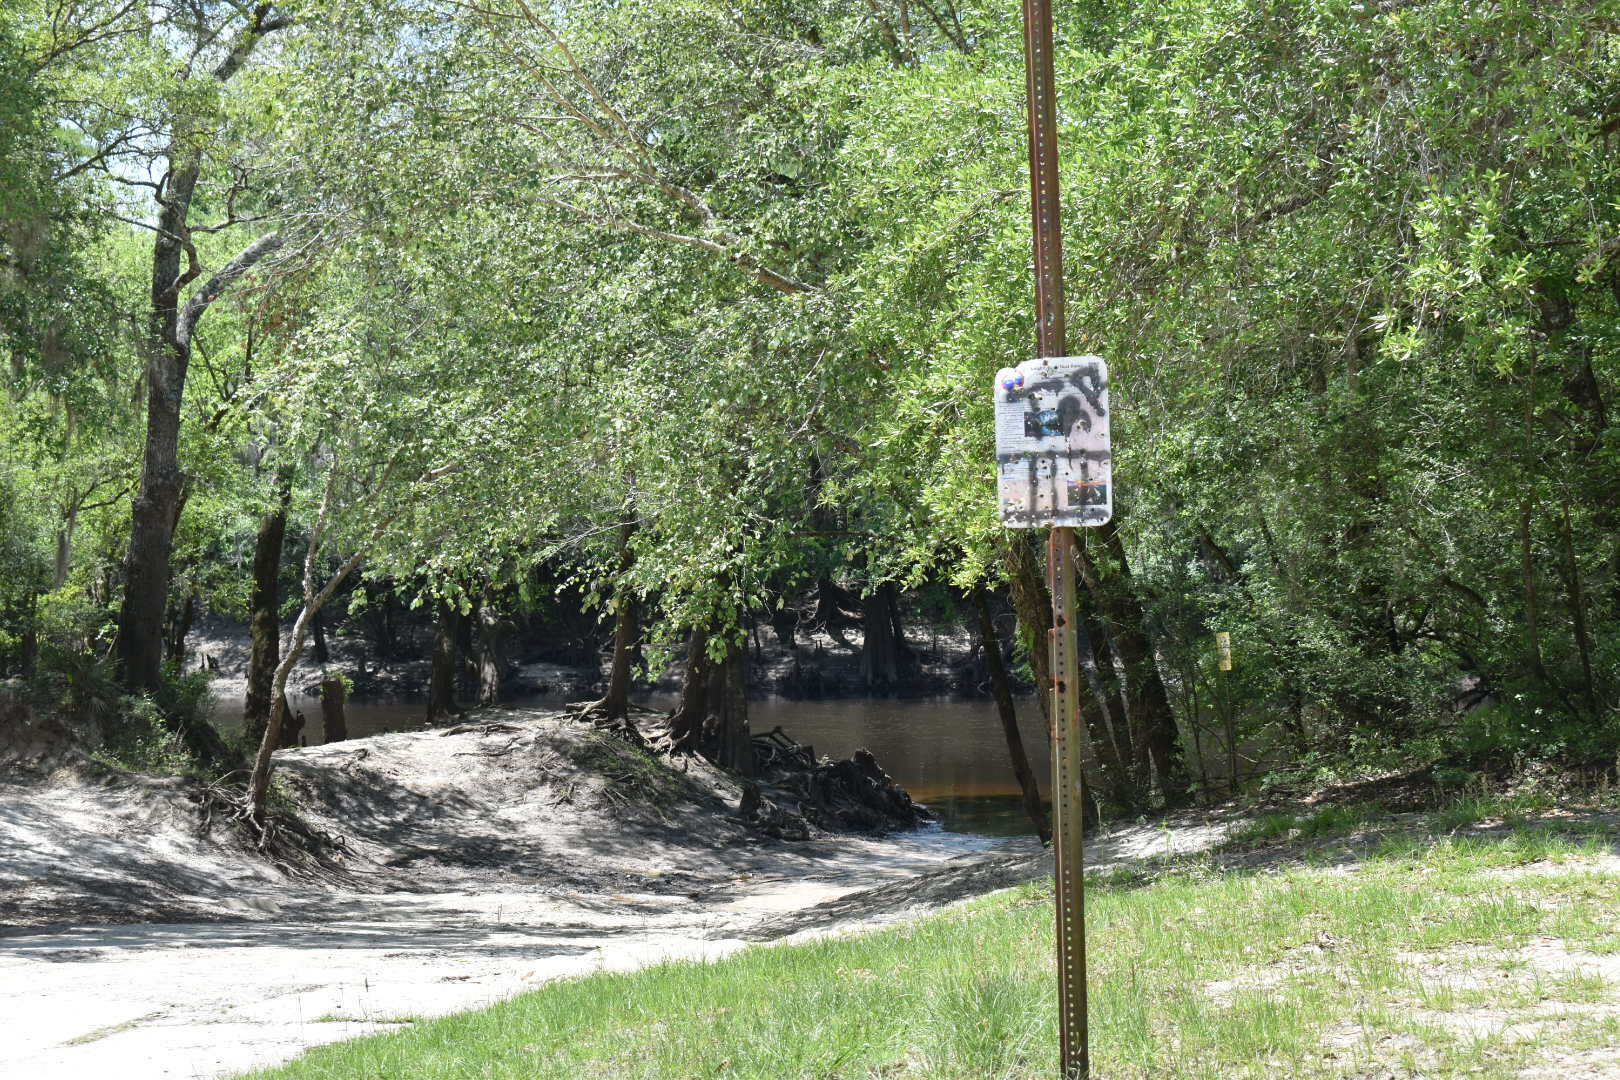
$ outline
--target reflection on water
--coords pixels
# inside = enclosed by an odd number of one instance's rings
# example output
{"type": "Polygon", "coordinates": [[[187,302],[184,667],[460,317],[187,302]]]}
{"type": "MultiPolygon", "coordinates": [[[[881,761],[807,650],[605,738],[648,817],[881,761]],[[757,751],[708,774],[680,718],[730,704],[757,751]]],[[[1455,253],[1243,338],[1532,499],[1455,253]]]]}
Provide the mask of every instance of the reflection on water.
{"type": "MultiPolygon", "coordinates": [[[[769,699],[749,702],[750,725],[758,733],[779,726],[798,742],[812,746],[817,754],[845,758],[859,748],[869,749],[900,785],[938,812],[947,831],[1019,836],[1032,830],[1022,811],[995,704],[987,701],[848,699],[810,702],[769,699]]],[[[351,737],[423,727],[426,708],[421,702],[350,702],[345,709],[351,737]]],[[[1032,698],[1019,701],[1020,723],[1026,749],[1038,778],[1047,776],[1049,759],[1038,707],[1032,698]]],[[[307,717],[306,736],[319,740],[319,705],[314,699],[294,698],[290,704],[307,717]]],[[[224,725],[236,727],[240,718],[240,703],[221,702],[215,716],[224,725]]],[[[560,699],[533,698],[511,704],[558,708],[560,699]]],[[[674,698],[662,696],[643,700],[652,707],[668,708],[674,698]]]]}
{"type": "MultiPolygon", "coordinates": [[[[998,837],[1033,836],[1035,829],[1023,809],[1021,798],[1018,794],[996,794],[992,795],[941,795],[927,801],[929,806],[938,816],[945,831],[967,833],[998,837]]],[[[1050,815],[1050,801],[1043,798],[1043,802],[1050,815]]]]}

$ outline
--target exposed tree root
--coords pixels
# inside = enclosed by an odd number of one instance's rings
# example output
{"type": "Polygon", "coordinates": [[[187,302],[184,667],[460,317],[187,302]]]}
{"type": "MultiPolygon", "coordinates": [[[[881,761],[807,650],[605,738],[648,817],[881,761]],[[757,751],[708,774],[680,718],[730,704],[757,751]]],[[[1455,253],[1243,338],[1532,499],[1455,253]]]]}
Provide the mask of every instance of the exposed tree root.
{"type": "Polygon", "coordinates": [[[802,755],[783,753],[780,765],[767,776],[781,804],[793,803],[797,811],[812,827],[839,832],[884,832],[910,829],[933,820],[933,814],[918,804],[883,771],[869,751],[858,748],[850,759],[821,761],[806,768],[802,755]]]}
{"type": "Polygon", "coordinates": [[[267,809],[261,818],[254,815],[248,795],[239,778],[246,774],[230,773],[189,796],[199,804],[202,833],[210,831],[217,818],[281,872],[291,877],[334,884],[354,884],[354,875],[339,861],[349,850],[344,837],[312,827],[289,809],[267,809]]]}
{"type": "Polygon", "coordinates": [[[807,770],[815,767],[813,748],[798,743],[791,739],[779,724],[769,732],[753,735],[756,759],[762,772],[778,769],[786,770],[791,769],[807,770]]]}
{"type": "Polygon", "coordinates": [[[613,703],[604,698],[595,701],[571,703],[564,708],[570,718],[577,722],[586,723],[599,730],[616,735],[643,749],[653,749],[658,748],[646,738],[629,714],[633,713],[657,715],[657,711],[633,704],[627,704],[623,713],[615,708],[613,703]]]}
{"type": "Polygon", "coordinates": [[[521,729],[512,725],[498,722],[475,723],[457,725],[443,730],[439,732],[441,737],[446,737],[475,732],[483,734],[512,733],[519,732],[521,729]]]}
{"type": "MultiPolygon", "coordinates": [[[[880,768],[871,752],[858,749],[850,759],[817,761],[812,748],[795,742],[780,726],[751,738],[759,783],[747,778],[737,813],[754,828],[781,839],[808,839],[817,831],[878,833],[910,829],[934,819],[931,813],[917,803],[880,768]]],[[[716,741],[706,725],[695,725],[675,711],[647,737],[631,718],[611,718],[602,701],[570,704],[567,715],[666,758],[697,756],[713,762],[716,741]]]]}

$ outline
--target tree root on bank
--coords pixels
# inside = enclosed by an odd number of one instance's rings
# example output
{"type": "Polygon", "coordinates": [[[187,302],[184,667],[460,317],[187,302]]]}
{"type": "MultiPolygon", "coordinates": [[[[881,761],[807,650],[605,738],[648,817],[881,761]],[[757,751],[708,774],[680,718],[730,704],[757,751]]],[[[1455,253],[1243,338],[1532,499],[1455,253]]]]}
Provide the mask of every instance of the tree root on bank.
{"type": "MultiPolygon", "coordinates": [[[[744,821],[770,836],[793,840],[809,839],[816,831],[874,833],[908,830],[934,820],[934,814],[918,804],[883,771],[869,751],[860,748],[849,759],[817,761],[812,748],[796,742],[780,726],[752,737],[757,777],[742,778],[744,786],[737,812],[744,821]]],[[[568,705],[569,717],[620,737],[639,748],[672,760],[688,756],[714,760],[716,739],[702,727],[693,733],[677,721],[677,714],[671,713],[648,737],[629,716],[615,717],[602,700],[568,705]]],[[[654,710],[630,705],[639,713],[656,714],[654,710]]]]}
{"type": "Polygon", "coordinates": [[[344,837],[313,827],[289,809],[267,809],[262,818],[254,816],[245,788],[234,779],[241,774],[232,773],[190,794],[188,798],[198,804],[203,835],[211,830],[217,816],[233,832],[285,875],[307,881],[354,885],[354,875],[339,860],[350,851],[344,837]]]}
{"type": "MultiPolygon", "coordinates": [[[[826,831],[877,833],[908,830],[935,819],[933,814],[917,803],[880,768],[874,756],[865,749],[857,749],[851,758],[806,765],[807,749],[794,744],[792,749],[783,751],[778,758],[780,764],[764,775],[781,804],[794,804],[794,814],[812,826],[826,831]]],[[[760,811],[768,816],[773,806],[765,799],[760,811]]],[[[765,828],[782,827],[773,821],[767,821],[765,828]]]]}
{"type": "Polygon", "coordinates": [[[757,763],[762,771],[778,769],[814,769],[815,757],[812,747],[795,742],[779,724],[769,732],[752,735],[757,763]]]}
{"type": "Polygon", "coordinates": [[[475,722],[456,725],[439,731],[440,737],[446,737],[475,732],[483,734],[509,733],[518,732],[522,729],[509,724],[497,722],[475,722]]]}
{"type": "Polygon", "coordinates": [[[655,745],[646,738],[629,714],[634,713],[658,716],[658,711],[634,704],[627,704],[625,713],[621,714],[605,698],[593,701],[571,703],[565,706],[565,712],[573,721],[591,724],[595,729],[616,735],[642,749],[656,749],[655,745]]]}

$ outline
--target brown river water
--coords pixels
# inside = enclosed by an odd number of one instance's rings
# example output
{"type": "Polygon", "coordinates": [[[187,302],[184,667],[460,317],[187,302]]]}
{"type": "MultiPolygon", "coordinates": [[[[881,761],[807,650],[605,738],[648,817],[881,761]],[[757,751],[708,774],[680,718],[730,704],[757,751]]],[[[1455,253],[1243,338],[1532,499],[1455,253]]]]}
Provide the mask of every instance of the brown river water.
{"type": "MultiPolygon", "coordinates": [[[[750,726],[757,733],[779,726],[796,741],[812,746],[817,754],[844,758],[860,747],[869,749],[897,782],[938,814],[945,831],[1018,836],[1031,828],[1021,809],[999,718],[992,701],[937,699],[844,699],[804,701],[771,698],[749,702],[750,726]]],[[[420,701],[350,702],[345,709],[351,737],[422,727],[425,707],[420,701]]],[[[1018,701],[1021,732],[1036,775],[1044,779],[1050,766],[1038,705],[1033,698],[1018,701]]],[[[307,732],[319,732],[319,705],[311,698],[294,698],[290,704],[308,718],[307,732]]],[[[240,704],[221,702],[216,717],[233,727],[239,718],[240,704]]],[[[561,703],[548,697],[513,701],[513,705],[556,708],[561,703]]],[[[643,699],[650,707],[669,708],[674,698],[663,696],[643,699]]]]}

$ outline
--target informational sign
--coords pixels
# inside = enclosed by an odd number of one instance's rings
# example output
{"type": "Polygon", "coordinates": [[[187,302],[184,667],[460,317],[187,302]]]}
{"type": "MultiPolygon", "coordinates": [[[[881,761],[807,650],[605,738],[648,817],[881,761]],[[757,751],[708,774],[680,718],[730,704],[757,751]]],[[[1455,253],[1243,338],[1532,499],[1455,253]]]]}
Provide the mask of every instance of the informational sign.
{"type": "Polygon", "coordinates": [[[1229,671],[1233,670],[1231,637],[1229,632],[1216,632],[1216,640],[1218,655],[1218,670],[1229,671]]]}
{"type": "Polygon", "coordinates": [[[1037,358],[1000,371],[996,377],[995,408],[999,504],[1003,526],[1014,528],[1098,526],[1107,522],[1112,514],[1111,453],[1107,364],[1098,356],[1037,358]]]}

